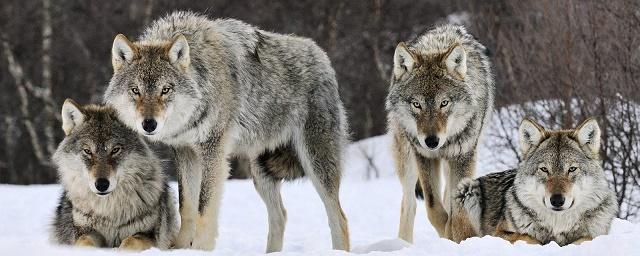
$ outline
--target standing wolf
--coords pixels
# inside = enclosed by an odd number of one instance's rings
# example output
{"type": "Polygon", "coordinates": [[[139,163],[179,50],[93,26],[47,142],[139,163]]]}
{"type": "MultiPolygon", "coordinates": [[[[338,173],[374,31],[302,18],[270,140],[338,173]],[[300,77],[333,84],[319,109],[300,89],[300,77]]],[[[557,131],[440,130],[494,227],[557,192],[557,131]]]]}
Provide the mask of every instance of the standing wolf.
{"type": "Polygon", "coordinates": [[[63,129],[66,135],[52,158],[58,167],[59,177],[64,189],[54,219],[52,237],[57,243],[99,247],[118,247],[122,249],[141,250],[154,246],[164,249],[169,248],[177,232],[174,203],[158,158],[153,153],[138,134],[117,120],[115,109],[93,105],[79,106],[71,100],[66,100],[62,107],[63,129]]]}
{"type": "Polygon", "coordinates": [[[600,129],[595,119],[589,119],[573,130],[548,131],[533,121],[525,119],[520,126],[520,142],[523,159],[516,170],[494,173],[475,179],[461,182],[456,202],[464,206],[477,233],[481,235],[492,235],[501,237],[512,242],[522,240],[532,243],[546,244],[554,240],[561,246],[590,240],[599,235],[607,234],[618,209],[615,194],[608,186],[600,161],[600,129]]]}
{"type": "Polygon", "coordinates": [[[154,22],[145,31],[137,42],[131,42],[121,34],[115,38],[112,51],[114,74],[105,94],[105,102],[115,107],[126,124],[153,140],[167,143],[175,147],[179,177],[180,210],[182,223],[176,246],[211,250],[216,246],[218,209],[228,169],[227,157],[242,154],[252,160],[251,169],[255,187],[266,205],[269,223],[267,252],[281,251],[286,218],[286,214],[280,194],[281,181],[306,176],[310,178],[326,208],[334,249],[349,250],[349,238],[347,222],[339,201],[339,193],[343,148],[347,142],[345,113],[339,97],[335,73],[325,52],[309,39],[267,32],[233,19],[211,19],[189,12],[176,12],[154,22]]]}
{"type": "Polygon", "coordinates": [[[445,237],[459,242],[472,232],[463,213],[450,202],[458,183],[463,177],[472,177],[475,171],[476,149],[480,136],[489,119],[493,106],[494,84],[485,47],[478,42],[460,26],[444,25],[428,31],[409,44],[400,43],[395,50],[394,59],[393,76],[386,103],[389,130],[393,137],[393,148],[397,172],[403,188],[403,195],[399,233],[399,237],[412,243],[416,203],[414,196],[417,181],[425,196],[428,218],[441,237],[445,237]],[[445,194],[443,203],[440,194],[440,172],[441,164],[447,165],[445,194]]]}

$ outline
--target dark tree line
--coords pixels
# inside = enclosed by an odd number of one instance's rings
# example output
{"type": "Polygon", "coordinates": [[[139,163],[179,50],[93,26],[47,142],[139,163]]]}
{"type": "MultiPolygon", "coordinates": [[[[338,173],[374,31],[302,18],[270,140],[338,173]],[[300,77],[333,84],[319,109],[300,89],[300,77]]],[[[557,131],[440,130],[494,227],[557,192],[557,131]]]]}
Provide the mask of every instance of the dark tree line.
{"type": "MultiPolygon", "coordinates": [[[[447,22],[462,23],[491,50],[497,82],[496,104],[503,118],[498,124],[506,133],[490,134],[487,139],[495,150],[517,158],[517,144],[509,131],[515,129],[523,116],[531,116],[553,128],[574,126],[587,116],[596,116],[604,130],[603,137],[604,164],[621,204],[631,208],[622,217],[631,217],[640,205],[631,199],[638,193],[640,136],[639,131],[640,70],[639,61],[640,2],[633,0],[606,1],[602,0],[510,0],[476,1],[403,0],[323,1],[295,0],[265,1],[241,1],[235,0],[195,1],[144,0],[132,1],[30,0],[4,0],[0,7],[0,172],[0,183],[30,184],[55,182],[55,172],[49,159],[61,138],[59,108],[65,98],[72,98],[81,103],[98,103],[111,75],[110,50],[114,36],[120,32],[134,39],[151,20],[174,10],[192,10],[205,13],[211,17],[237,18],[271,31],[295,34],[312,38],[327,51],[337,73],[342,97],[348,111],[353,140],[386,133],[384,104],[394,49],[398,42],[409,40],[435,24],[447,22]]],[[[163,157],[170,158],[170,150],[163,157]]]]}

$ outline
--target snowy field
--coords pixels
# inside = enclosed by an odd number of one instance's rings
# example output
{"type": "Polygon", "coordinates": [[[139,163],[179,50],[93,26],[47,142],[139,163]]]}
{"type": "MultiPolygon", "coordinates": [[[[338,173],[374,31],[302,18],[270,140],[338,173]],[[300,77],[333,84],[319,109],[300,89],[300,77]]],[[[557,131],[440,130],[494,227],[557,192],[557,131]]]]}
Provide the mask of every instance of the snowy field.
{"type": "MultiPolygon", "coordinates": [[[[349,221],[352,249],[351,253],[330,250],[331,246],[330,235],[325,212],[320,200],[309,181],[304,180],[284,184],[282,192],[288,215],[283,252],[278,255],[352,255],[359,254],[382,255],[605,255],[640,255],[640,248],[636,244],[640,237],[640,225],[622,220],[615,220],[610,235],[598,237],[593,241],[578,246],[572,245],[561,247],[553,243],[545,246],[524,244],[520,242],[513,245],[496,237],[472,238],[458,244],[439,238],[427,220],[424,206],[419,203],[415,231],[415,244],[410,245],[396,238],[398,225],[401,194],[400,184],[394,176],[388,136],[380,136],[355,143],[348,148],[345,166],[345,175],[341,188],[341,201],[349,221]],[[368,167],[364,152],[372,157],[379,171],[378,176],[368,167]],[[371,179],[367,181],[367,168],[369,173],[371,179]]],[[[118,254],[115,250],[95,249],[81,249],[54,245],[48,241],[48,229],[61,188],[57,185],[20,186],[10,185],[0,185],[0,255],[107,255],[118,254]]],[[[164,252],[154,249],[143,251],[141,255],[262,255],[265,249],[267,234],[267,220],[265,207],[249,181],[227,181],[221,207],[220,232],[216,249],[213,253],[189,250],[176,250],[164,252]]],[[[478,168],[479,175],[504,168],[493,164],[496,155],[481,147],[478,168]]]]}

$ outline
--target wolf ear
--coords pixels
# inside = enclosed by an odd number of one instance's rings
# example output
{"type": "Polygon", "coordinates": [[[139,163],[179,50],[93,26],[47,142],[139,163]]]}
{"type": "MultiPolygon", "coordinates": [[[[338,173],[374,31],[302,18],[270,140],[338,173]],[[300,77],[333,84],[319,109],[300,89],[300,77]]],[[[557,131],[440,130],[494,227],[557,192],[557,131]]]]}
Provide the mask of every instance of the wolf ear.
{"type": "Polygon", "coordinates": [[[594,153],[598,153],[600,149],[601,133],[600,127],[595,119],[589,118],[579,125],[576,129],[574,134],[581,146],[586,146],[594,153]]]}
{"type": "Polygon", "coordinates": [[[401,79],[403,75],[408,74],[416,67],[420,65],[418,57],[410,51],[404,42],[400,42],[397,46],[395,50],[394,57],[393,77],[396,81],[401,79]]]}
{"type": "Polygon", "coordinates": [[[85,120],[85,115],[77,103],[71,99],[66,99],[62,107],[62,128],[67,136],[72,132],[73,128],[81,124],[85,120]]]}
{"type": "Polygon", "coordinates": [[[183,68],[187,68],[190,63],[190,51],[189,46],[187,40],[184,35],[180,34],[175,37],[167,54],[168,54],[169,59],[172,64],[177,64],[183,68]]]}
{"type": "Polygon", "coordinates": [[[519,138],[521,149],[522,154],[526,155],[531,148],[532,147],[538,145],[542,139],[545,133],[545,129],[540,125],[533,121],[527,118],[525,118],[522,122],[519,129],[519,138]]]}
{"type": "Polygon", "coordinates": [[[446,66],[449,73],[463,80],[464,80],[466,76],[467,66],[467,56],[466,52],[460,44],[456,44],[449,50],[446,56],[445,61],[446,66]]]}
{"type": "Polygon", "coordinates": [[[112,65],[115,73],[116,72],[121,69],[125,62],[129,62],[133,59],[136,52],[136,46],[131,42],[122,34],[118,34],[115,38],[113,43],[112,50],[112,65]]]}

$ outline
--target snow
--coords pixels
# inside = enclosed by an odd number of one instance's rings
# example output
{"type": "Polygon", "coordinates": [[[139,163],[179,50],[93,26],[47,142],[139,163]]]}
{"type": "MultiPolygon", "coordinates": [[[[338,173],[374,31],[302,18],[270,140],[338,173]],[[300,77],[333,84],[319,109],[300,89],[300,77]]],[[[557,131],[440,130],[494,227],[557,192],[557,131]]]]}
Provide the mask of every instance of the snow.
{"type": "MultiPolygon", "coordinates": [[[[341,201],[349,222],[352,249],[351,253],[330,250],[331,242],[325,211],[317,194],[309,181],[303,180],[284,184],[282,188],[283,199],[288,215],[283,252],[276,255],[516,255],[640,255],[640,249],[635,245],[640,238],[640,225],[617,219],[613,223],[611,234],[598,237],[579,246],[572,245],[561,247],[554,243],[547,245],[530,245],[520,242],[512,244],[495,237],[471,238],[459,244],[440,238],[427,220],[424,203],[420,201],[417,209],[414,245],[396,238],[400,211],[401,188],[394,173],[389,136],[378,136],[352,144],[346,151],[345,172],[341,188],[341,201]],[[377,177],[369,166],[365,155],[370,155],[379,172],[377,177]]],[[[0,255],[111,255],[123,253],[110,249],[85,249],[54,245],[48,239],[48,230],[61,188],[57,185],[34,185],[28,186],[0,185],[0,255]]],[[[157,249],[144,250],[141,255],[262,255],[265,250],[268,226],[265,207],[249,180],[234,180],[226,182],[219,223],[219,236],[214,253],[190,250],[175,250],[162,252],[157,249]]],[[[491,151],[483,144],[479,150],[478,175],[506,169],[513,160],[507,159],[500,165],[495,158],[501,155],[491,151]]],[[[176,184],[172,183],[176,193],[176,184]]]]}

